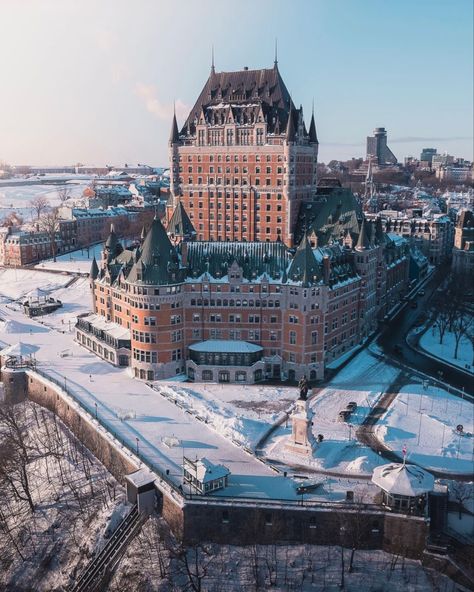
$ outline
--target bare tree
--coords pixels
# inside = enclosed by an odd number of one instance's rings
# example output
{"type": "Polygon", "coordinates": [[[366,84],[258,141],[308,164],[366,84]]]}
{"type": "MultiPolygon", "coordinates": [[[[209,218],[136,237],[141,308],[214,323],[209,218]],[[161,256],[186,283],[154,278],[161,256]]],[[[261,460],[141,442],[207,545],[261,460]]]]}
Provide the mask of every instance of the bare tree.
{"type": "Polygon", "coordinates": [[[31,200],[29,203],[31,208],[34,210],[37,219],[39,220],[43,212],[45,212],[49,206],[49,200],[45,196],[39,195],[31,200]]]}
{"type": "Polygon", "coordinates": [[[58,188],[57,193],[58,198],[61,203],[62,204],[63,204],[68,200],[70,199],[71,195],[71,188],[67,186],[63,186],[63,187],[58,188]]]}
{"type": "Polygon", "coordinates": [[[454,481],[450,489],[450,491],[455,499],[458,503],[458,514],[460,521],[462,518],[463,502],[471,498],[473,494],[471,487],[467,483],[454,481]]]}
{"type": "Polygon", "coordinates": [[[455,340],[454,359],[458,359],[457,358],[460,342],[463,336],[468,334],[469,329],[472,325],[472,317],[469,315],[461,313],[456,319],[453,323],[453,331],[455,340]]]}
{"type": "Polygon", "coordinates": [[[4,217],[1,221],[1,226],[4,227],[17,226],[21,226],[23,223],[23,217],[16,212],[11,212],[11,213],[4,217]]]}
{"type": "Polygon", "coordinates": [[[40,222],[40,229],[44,231],[47,235],[49,239],[50,245],[51,254],[54,261],[56,261],[57,249],[57,241],[58,235],[60,228],[60,220],[58,210],[58,208],[54,208],[47,212],[41,217],[40,222]]]}

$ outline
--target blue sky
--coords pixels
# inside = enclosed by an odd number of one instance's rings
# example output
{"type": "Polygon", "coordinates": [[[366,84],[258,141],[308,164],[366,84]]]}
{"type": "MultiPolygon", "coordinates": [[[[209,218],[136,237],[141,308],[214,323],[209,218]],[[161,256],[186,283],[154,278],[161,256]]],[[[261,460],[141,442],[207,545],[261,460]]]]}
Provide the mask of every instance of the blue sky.
{"type": "Polygon", "coordinates": [[[80,162],[102,164],[144,163],[167,164],[167,143],[174,100],[180,124],[209,75],[211,48],[214,44],[216,70],[272,67],[275,36],[278,40],[279,68],[296,104],[302,103],[308,118],[314,96],[321,161],[364,155],[365,139],[377,125],[387,127],[390,147],[400,159],[427,146],[471,159],[473,155],[473,0],[265,0],[0,0],[0,54],[2,58],[0,93],[0,159],[17,164],[60,164],[80,162]]]}

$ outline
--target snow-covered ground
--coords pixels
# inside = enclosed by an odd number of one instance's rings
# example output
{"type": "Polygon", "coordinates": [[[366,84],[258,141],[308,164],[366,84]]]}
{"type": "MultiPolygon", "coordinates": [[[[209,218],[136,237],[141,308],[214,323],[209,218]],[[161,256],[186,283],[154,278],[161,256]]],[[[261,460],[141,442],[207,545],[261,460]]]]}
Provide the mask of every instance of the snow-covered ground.
{"type": "Polygon", "coordinates": [[[82,274],[89,273],[94,256],[98,261],[101,257],[103,247],[103,243],[99,243],[88,248],[85,248],[74,251],[58,256],[55,261],[51,259],[43,261],[34,267],[38,269],[69,272],[82,274]]]}
{"type": "Polygon", "coordinates": [[[298,395],[297,387],[245,385],[234,384],[229,385],[206,383],[194,383],[178,384],[173,381],[160,381],[155,383],[155,388],[165,396],[178,401],[187,409],[191,409],[218,432],[246,447],[253,449],[263,435],[267,432],[269,428],[284,412],[292,407],[298,395]]]}
{"type": "Polygon", "coordinates": [[[473,467],[474,425],[473,404],[431,385],[426,388],[419,384],[410,384],[403,387],[387,412],[381,419],[376,428],[376,435],[389,447],[401,455],[403,447],[407,447],[407,459],[424,467],[456,473],[471,473],[473,467]],[[463,425],[463,434],[459,433],[455,428],[459,425],[463,425]]]}
{"type": "Polygon", "coordinates": [[[439,343],[439,332],[434,325],[424,333],[419,342],[419,346],[431,354],[459,367],[473,371],[473,347],[470,341],[466,336],[462,336],[458,348],[457,358],[454,358],[455,346],[455,335],[447,330],[444,335],[442,344],[439,343]]]}
{"type": "Polygon", "coordinates": [[[25,299],[29,296],[36,296],[38,289],[41,295],[53,295],[54,291],[65,286],[72,278],[65,275],[39,272],[34,270],[24,269],[0,268],[0,297],[4,297],[11,300],[25,299]]]}
{"type": "Polygon", "coordinates": [[[423,567],[420,562],[393,555],[380,550],[357,550],[354,555],[353,569],[349,570],[351,550],[335,546],[297,545],[250,545],[246,546],[214,545],[199,545],[187,549],[185,554],[170,551],[164,542],[163,529],[154,518],[146,523],[141,533],[131,544],[116,571],[108,588],[109,592],[134,592],[138,590],[158,592],[198,589],[198,584],[193,589],[189,581],[199,582],[199,589],[208,592],[239,592],[259,590],[271,590],[275,592],[335,592],[342,589],[352,592],[452,592],[458,587],[445,576],[423,567]],[[344,577],[344,587],[340,586],[342,573],[344,577]],[[344,564],[340,559],[344,553],[344,564]]]}
{"type": "MultiPolygon", "coordinates": [[[[39,185],[0,186],[0,218],[6,217],[12,212],[16,212],[24,218],[24,222],[31,222],[34,214],[30,204],[31,200],[41,196],[47,198],[51,206],[57,206],[61,203],[58,197],[58,189],[64,185],[55,185],[41,184],[39,185]]],[[[71,191],[70,202],[80,200],[85,187],[90,183],[90,180],[78,180],[80,181],[70,182],[66,184],[71,191]]]]}
{"type": "Polygon", "coordinates": [[[396,378],[398,370],[374,358],[369,351],[364,350],[336,375],[329,386],[318,392],[310,402],[310,408],[313,413],[313,435],[323,434],[324,440],[315,447],[313,458],[309,459],[288,451],[285,446],[291,433],[291,422],[284,424],[275,431],[265,450],[268,457],[289,465],[305,465],[312,469],[359,475],[371,475],[373,468],[386,462],[369,448],[358,443],[355,437],[355,431],[364,420],[379,398],[396,378]],[[349,402],[357,402],[357,410],[351,414],[349,422],[339,421],[339,412],[345,409],[349,402]]]}

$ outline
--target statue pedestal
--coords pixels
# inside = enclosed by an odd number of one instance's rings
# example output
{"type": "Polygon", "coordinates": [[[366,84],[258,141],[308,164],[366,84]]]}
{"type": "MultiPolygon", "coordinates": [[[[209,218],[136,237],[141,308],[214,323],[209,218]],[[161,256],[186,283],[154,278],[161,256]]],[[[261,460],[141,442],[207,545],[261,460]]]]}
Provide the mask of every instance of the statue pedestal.
{"type": "Polygon", "coordinates": [[[313,440],[311,427],[312,423],[311,421],[312,413],[308,410],[307,401],[298,399],[291,415],[292,427],[292,433],[286,445],[288,451],[307,456],[312,456],[313,452],[313,440]]]}

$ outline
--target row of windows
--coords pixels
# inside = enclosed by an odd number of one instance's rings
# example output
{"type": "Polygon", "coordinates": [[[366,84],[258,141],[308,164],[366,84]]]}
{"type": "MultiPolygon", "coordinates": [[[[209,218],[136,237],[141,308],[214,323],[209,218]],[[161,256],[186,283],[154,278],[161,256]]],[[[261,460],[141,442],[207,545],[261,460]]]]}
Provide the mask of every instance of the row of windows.
{"type": "Polygon", "coordinates": [[[135,330],[132,331],[132,336],[134,340],[139,342],[146,343],[157,343],[156,335],[157,334],[153,333],[142,332],[135,330]]]}
{"type": "MultiPolygon", "coordinates": [[[[224,197],[227,199],[246,199],[249,195],[243,191],[240,195],[228,193],[223,194],[222,191],[213,192],[215,191],[209,189],[207,197],[212,198],[216,197],[220,199],[224,197]]],[[[254,197],[256,200],[260,200],[263,194],[259,193],[255,193],[254,197]]],[[[282,194],[277,192],[276,197],[277,201],[282,201],[282,194]]],[[[272,199],[272,193],[266,193],[266,200],[272,199]]],[[[197,197],[202,198],[203,196],[203,191],[198,191],[197,197]]],[[[192,189],[189,193],[189,197],[191,198],[195,197],[192,189]]],[[[213,205],[209,205],[209,207],[213,208],[213,205]]],[[[244,209],[245,204],[244,203],[243,208],[244,209]]],[[[217,208],[220,208],[219,204],[217,208]]]]}
{"type": "MultiPolygon", "coordinates": [[[[217,299],[218,300],[196,299],[192,298],[191,301],[191,306],[222,306],[226,307],[228,306],[232,307],[237,306],[237,307],[242,306],[249,306],[254,307],[254,300],[229,300],[225,299],[221,300],[217,299]]],[[[272,301],[274,300],[255,300],[255,307],[263,307],[280,308],[280,301],[278,300],[272,301]]]]}
{"type": "MultiPolygon", "coordinates": [[[[233,174],[240,174],[240,171],[244,174],[248,174],[248,167],[243,167],[241,171],[239,167],[235,166],[233,170],[233,174]]],[[[219,174],[223,173],[223,167],[219,166],[216,171],[215,171],[213,166],[210,166],[208,172],[211,173],[217,172],[219,174]]],[[[284,170],[282,167],[277,167],[277,174],[281,174],[286,171],[286,167],[284,170]]],[[[267,175],[272,173],[272,167],[267,166],[265,171],[267,175]]],[[[225,167],[225,174],[231,174],[231,167],[225,167]]],[[[257,166],[255,170],[256,175],[261,173],[261,167],[257,166]]],[[[193,167],[188,165],[187,172],[189,173],[193,173],[193,167]]],[[[197,166],[197,173],[203,173],[203,170],[201,166],[197,166]]],[[[181,165],[179,168],[179,173],[183,172],[183,168],[181,165]]]]}
{"type": "MultiPolygon", "coordinates": [[[[219,154],[215,156],[211,154],[209,157],[209,162],[232,162],[240,162],[240,155],[236,154],[231,157],[228,153],[225,157],[219,154]]],[[[265,155],[255,154],[255,162],[272,162],[272,155],[265,155]]],[[[315,159],[311,156],[297,155],[296,162],[311,162],[315,159]]],[[[201,155],[193,156],[188,154],[187,158],[187,162],[203,162],[203,156],[201,155]]],[[[287,160],[285,156],[278,154],[276,158],[277,162],[286,162],[287,160]]],[[[249,158],[247,154],[243,154],[241,157],[242,162],[248,162],[249,158]]],[[[294,162],[295,158],[295,154],[290,154],[290,162],[294,162]]],[[[183,156],[179,154],[178,160],[182,163],[183,156]]]]}

